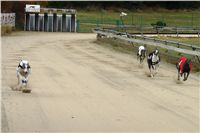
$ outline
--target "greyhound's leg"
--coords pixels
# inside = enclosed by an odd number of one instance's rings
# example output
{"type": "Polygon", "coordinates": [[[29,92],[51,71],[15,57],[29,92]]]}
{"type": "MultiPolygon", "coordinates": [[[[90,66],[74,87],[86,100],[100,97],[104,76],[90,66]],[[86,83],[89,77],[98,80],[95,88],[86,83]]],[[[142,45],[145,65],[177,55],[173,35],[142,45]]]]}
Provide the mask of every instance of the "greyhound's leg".
{"type": "Polygon", "coordinates": [[[157,70],[157,64],[153,65],[154,70],[153,68],[153,75],[155,76],[157,72],[156,68],[157,70]]]}
{"type": "Polygon", "coordinates": [[[187,73],[187,78],[185,79],[188,79],[190,72],[187,73]]]}
{"type": "Polygon", "coordinates": [[[23,77],[22,76],[18,76],[19,78],[18,79],[18,83],[17,88],[20,92],[22,89],[22,79],[23,77]]]}
{"type": "Polygon", "coordinates": [[[180,77],[182,78],[183,74],[184,73],[180,73],[180,77]]]}
{"type": "Polygon", "coordinates": [[[137,53],[137,61],[139,58],[140,57],[138,51],[137,53]]]}
{"type": "Polygon", "coordinates": [[[157,74],[158,64],[156,64],[155,67],[154,71],[155,69],[155,76],[157,74]]]}
{"type": "Polygon", "coordinates": [[[141,59],[140,57],[141,63],[142,63],[144,59],[142,55],[141,54],[141,59]]]}
{"type": "Polygon", "coordinates": [[[152,69],[154,70],[155,69],[155,65],[152,65],[152,69]]]}
{"type": "Polygon", "coordinates": [[[142,64],[145,58],[145,56],[143,54],[141,57],[141,62],[142,64]]]}
{"type": "Polygon", "coordinates": [[[154,70],[154,75],[158,74],[157,73],[157,66],[154,70]]]}
{"type": "Polygon", "coordinates": [[[17,86],[17,90],[21,91],[22,89],[22,88],[21,84],[18,84],[17,86]]]}
{"type": "Polygon", "coordinates": [[[17,84],[16,86],[11,89],[16,90],[20,90],[20,77],[21,76],[17,75],[17,81],[18,79],[17,84]]]}
{"type": "Polygon", "coordinates": [[[151,70],[152,68],[151,61],[148,59],[147,58],[147,62],[150,73],[151,78],[152,76],[151,70]]]}
{"type": "Polygon", "coordinates": [[[18,83],[16,84],[20,84],[20,79],[19,75],[17,75],[18,83]]]}
{"type": "Polygon", "coordinates": [[[180,80],[180,73],[178,69],[178,80],[180,80]]]}
{"type": "Polygon", "coordinates": [[[183,75],[183,81],[187,80],[186,79],[186,72],[184,72],[183,75]]]}
{"type": "Polygon", "coordinates": [[[154,66],[152,65],[150,68],[150,72],[152,79],[154,77],[154,73],[153,75],[154,70],[154,66]]]}
{"type": "Polygon", "coordinates": [[[152,79],[154,76],[153,71],[150,72],[151,74],[152,79]]]}
{"type": "Polygon", "coordinates": [[[152,67],[149,63],[148,61],[148,66],[150,73],[151,78],[152,77],[151,68],[152,67]]]}
{"type": "Polygon", "coordinates": [[[154,71],[154,75],[156,75],[158,70],[158,64],[155,64],[154,68],[155,66],[154,71]]]}
{"type": "Polygon", "coordinates": [[[184,75],[184,81],[186,81],[189,75],[189,72],[185,72],[184,75]]]}

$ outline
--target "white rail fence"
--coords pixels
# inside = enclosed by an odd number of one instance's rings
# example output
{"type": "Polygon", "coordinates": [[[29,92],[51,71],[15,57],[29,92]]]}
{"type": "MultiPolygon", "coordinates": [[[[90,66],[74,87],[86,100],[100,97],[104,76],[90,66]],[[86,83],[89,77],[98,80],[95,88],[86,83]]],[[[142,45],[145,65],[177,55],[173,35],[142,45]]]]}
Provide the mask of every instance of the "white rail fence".
{"type": "Polygon", "coordinates": [[[191,45],[189,44],[183,43],[172,41],[157,39],[147,37],[143,36],[138,36],[126,33],[118,32],[112,30],[102,29],[93,29],[93,33],[94,32],[101,35],[109,37],[116,38],[130,42],[134,43],[143,44],[159,47],[169,50],[175,51],[181,53],[187,54],[195,56],[200,56],[200,51],[199,53],[200,47],[191,45]],[[191,50],[187,49],[179,48],[180,46],[184,46],[190,48],[191,48],[191,50]],[[176,44],[177,46],[177,47],[170,45],[172,44],[176,44]]]}

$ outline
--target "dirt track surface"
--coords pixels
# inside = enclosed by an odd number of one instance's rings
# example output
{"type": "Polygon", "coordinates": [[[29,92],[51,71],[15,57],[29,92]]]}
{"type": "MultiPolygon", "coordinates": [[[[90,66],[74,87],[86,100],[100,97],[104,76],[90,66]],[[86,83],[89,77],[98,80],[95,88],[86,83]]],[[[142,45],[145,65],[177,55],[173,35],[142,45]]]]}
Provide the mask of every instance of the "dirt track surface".
{"type": "Polygon", "coordinates": [[[144,131],[151,132],[169,132],[173,131],[176,132],[185,131],[190,132],[199,131],[199,75],[191,74],[187,82],[176,83],[177,73],[175,67],[165,63],[161,63],[158,73],[154,78],[147,77],[148,71],[146,61],[143,67],[139,67],[135,56],[119,53],[101,46],[93,43],[96,38],[96,34],[45,33],[29,32],[18,32],[10,36],[2,37],[2,130],[10,132],[54,132],[83,131],[87,132],[92,131],[99,131],[140,132],[144,131]],[[32,74],[29,81],[29,87],[33,91],[29,94],[23,93],[19,91],[12,91],[10,88],[17,84],[16,72],[15,70],[21,58],[29,60],[32,70],[32,74]]]}

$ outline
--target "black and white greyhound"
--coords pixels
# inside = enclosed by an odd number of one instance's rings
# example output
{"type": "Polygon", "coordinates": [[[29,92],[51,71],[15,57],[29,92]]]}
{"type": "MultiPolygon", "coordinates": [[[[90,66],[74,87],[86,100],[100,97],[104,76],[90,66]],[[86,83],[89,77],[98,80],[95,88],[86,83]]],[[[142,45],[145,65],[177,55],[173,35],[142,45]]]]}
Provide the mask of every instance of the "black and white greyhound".
{"type": "Polygon", "coordinates": [[[18,81],[17,87],[14,89],[19,90],[23,90],[25,86],[26,88],[28,81],[31,71],[31,68],[28,61],[26,60],[21,60],[17,68],[16,69],[16,70],[18,81]]]}
{"type": "Polygon", "coordinates": [[[149,54],[147,59],[148,67],[150,71],[151,77],[152,77],[157,73],[156,70],[158,69],[160,62],[159,50],[157,49],[154,50],[154,51],[149,54]],[[156,73],[152,73],[152,70],[156,71],[154,72],[156,73]]]}

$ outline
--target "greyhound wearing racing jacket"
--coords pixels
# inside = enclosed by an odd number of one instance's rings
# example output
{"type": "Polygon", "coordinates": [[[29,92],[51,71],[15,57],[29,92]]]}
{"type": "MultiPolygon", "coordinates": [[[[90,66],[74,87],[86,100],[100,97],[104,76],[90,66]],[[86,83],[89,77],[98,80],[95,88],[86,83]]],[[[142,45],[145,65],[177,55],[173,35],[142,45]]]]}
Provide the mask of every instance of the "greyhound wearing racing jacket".
{"type": "Polygon", "coordinates": [[[187,59],[186,57],[182,56],[181,58],[180,56],[179,62],[177,62],[176,66],[178,70],[178,80],[180,80],[180,77],[184,76],[183,77],[183,81],[186,81],[187,80],[190,73],[192,69],[192,64],[191,59],[187,59]]]}
{"type": "Polygon", "coordinates": [[[26,60],[21,60],[17,68],[16,69],[18,81],[18,84],[16,89],[18,90],[22,90],[22,84],[25,83],[27,84],[28,80],[29,77],[31,72],[31,68],[28,61],[26,60]]]}

